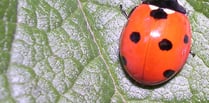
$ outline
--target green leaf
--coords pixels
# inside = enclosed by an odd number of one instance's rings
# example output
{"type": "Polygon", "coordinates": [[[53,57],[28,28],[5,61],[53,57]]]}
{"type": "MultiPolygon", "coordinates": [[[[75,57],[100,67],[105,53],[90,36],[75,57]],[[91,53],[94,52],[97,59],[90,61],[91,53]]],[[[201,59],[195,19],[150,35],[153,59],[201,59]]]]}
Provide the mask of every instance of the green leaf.
{"type": "Polygon", "coordinates": [[[206,16],[209,17],[209,1],[207,0],[187,0],[193,7],[197,12],[201,12],[202,13],[206,16]]]}
{"type": "Polygon", "coordinates": [[[35,103],[57,103],[70,102],[75,103],[86,102],[90,103],[99,102],[105,103],[112,102],[120,103],[135,102],[207,102],[209,98],[209,36],[208,1],[206,0],[182,0],[182,3],[189,13],[188,14],[191,23],[193,35],[193,40],[192,51],[196,54],[194,57],[190,55],[185,65],[180,73],[170,81],[164,85],[152,88],[143,88],[129,78],[121,66],[119,61],[118,52],[120,34],[127,20],[120,12],[119,6],[121,3],[128,12],[142,1],[132,0],[83,0],[7,0],[0,0],[0,32],[0,83],[0,102],[5,103],[14,103],[18,102],[35,103]]]}

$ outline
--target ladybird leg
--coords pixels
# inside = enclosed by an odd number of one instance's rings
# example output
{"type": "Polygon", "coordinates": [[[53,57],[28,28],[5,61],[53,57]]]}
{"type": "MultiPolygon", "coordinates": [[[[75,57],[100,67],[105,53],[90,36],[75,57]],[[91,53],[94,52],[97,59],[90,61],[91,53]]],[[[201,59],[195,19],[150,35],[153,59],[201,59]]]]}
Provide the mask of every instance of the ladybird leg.
{"type": "Polygon", "coordinates": [[[189,53],[194,57],[196,54],[191,51],[189,53]]]}

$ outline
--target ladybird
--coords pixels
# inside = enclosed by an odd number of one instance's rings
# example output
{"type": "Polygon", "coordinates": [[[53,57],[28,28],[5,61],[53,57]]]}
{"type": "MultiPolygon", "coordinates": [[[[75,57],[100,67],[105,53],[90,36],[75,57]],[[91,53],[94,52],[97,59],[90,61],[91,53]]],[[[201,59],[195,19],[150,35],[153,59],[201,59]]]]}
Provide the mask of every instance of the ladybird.
{"type": "Polygon", "coordinates": [[[127,22],[121,33],[120,42],[119,53],[121,62],[124,68],[128,75],[140,84],[145,85],[150,85],[150,86],[162,84],[166,82],[172,78],[181,70],[185,63],[187,59],[190,52],[191,46],[191,33],[190,24],[187,16],[186,15],[186,10],[175,0],[148,0],[143,2],[133,9],[127,17],[127,22]]]}

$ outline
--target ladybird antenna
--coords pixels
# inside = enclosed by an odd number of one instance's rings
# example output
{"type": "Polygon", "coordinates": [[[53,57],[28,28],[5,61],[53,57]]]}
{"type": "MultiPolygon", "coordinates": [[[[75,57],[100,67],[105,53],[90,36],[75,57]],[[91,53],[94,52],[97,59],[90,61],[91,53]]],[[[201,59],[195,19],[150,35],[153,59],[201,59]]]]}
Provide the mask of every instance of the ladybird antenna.
{"type": "Polygon", "coordinates": [[[123,7],[120,3],[120,10],[122,14],[126,17],[127,20],[128,18],[128,16],[126,12],[123,8],[123,7]]]}

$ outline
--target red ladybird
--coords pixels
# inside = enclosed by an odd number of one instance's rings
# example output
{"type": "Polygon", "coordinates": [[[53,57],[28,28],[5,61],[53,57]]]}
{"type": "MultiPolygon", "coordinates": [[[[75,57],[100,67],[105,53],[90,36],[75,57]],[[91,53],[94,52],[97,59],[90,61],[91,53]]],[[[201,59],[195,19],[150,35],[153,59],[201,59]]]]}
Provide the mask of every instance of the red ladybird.
{"type": "Polygon", "coordinates": [[[188,57],[190,51],[191,45],[191,33],[190,24],[188,18],[187,18],[185,9],[175,0],[149,0],[144,2],[133,9],[131,13],[128,17],[128,21],[123,30],[121,35],[120,44],[120,57],[123,65],[126,70],[131,77],[135,80],[141,84],[146,85],[156,85],[161,84],[167,81],[176,75],[181,69],[185,63],[188,57]]]}

